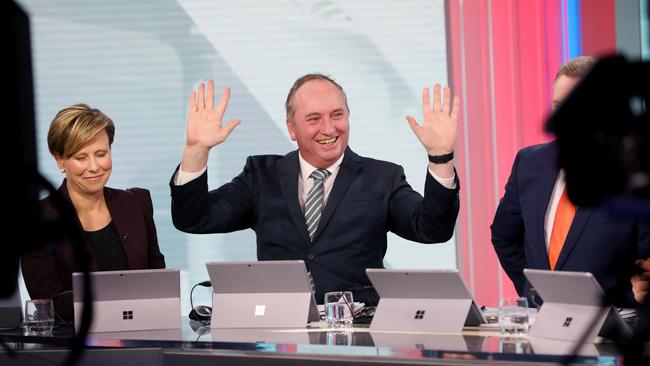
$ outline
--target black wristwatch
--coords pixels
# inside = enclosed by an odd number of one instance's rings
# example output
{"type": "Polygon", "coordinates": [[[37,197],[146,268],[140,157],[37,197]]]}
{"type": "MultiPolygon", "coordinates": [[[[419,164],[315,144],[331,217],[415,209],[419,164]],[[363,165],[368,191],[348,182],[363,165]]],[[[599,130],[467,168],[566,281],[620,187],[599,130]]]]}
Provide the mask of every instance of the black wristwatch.
{"type": "Polygon", "coordinates": [[[431,163],[438,164],[442,164],[446,163],[450,161],[454,158],[454,152],[452,151],[451,153],[443,155],[428,155],[429,160],[431,163]]]}

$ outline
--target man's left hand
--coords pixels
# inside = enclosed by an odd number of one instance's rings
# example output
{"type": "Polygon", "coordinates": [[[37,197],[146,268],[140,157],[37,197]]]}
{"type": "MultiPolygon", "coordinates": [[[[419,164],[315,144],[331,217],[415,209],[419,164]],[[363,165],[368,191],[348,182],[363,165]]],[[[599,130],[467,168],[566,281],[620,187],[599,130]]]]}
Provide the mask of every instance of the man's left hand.
{"type": "Polygon", "coordinates": [[[429,155],[443,155],[451,153],[454,148],[457,130],[458,111],[460,102],[457,96],[453,98],[453,107],[451,103],[451,93],[449,87],[444,88],[442,101],[441,98],[441,84],[434,84],[433,105],[432,107],[429,88],[425,86],[422,96],[422,103],[424,122],[421,126],[413,116],[405,116],[411,128],[424,147],[429,155]]]}

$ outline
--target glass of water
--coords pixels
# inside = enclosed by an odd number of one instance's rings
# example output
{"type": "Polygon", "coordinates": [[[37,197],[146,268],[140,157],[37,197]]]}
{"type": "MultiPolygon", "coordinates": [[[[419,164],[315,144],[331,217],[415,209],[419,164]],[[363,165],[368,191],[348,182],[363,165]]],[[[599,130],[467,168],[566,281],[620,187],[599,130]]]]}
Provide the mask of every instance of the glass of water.
{"type": "Polygon", "coordinates": [[[528,302],[525,297],[506,297],[499,300],[499,311],[498,315],[500,328],[502,333],[513,334],[522,334],[527,333],[529,325],[529,317],[528,302]]]}
{"type": "Polygon", "coordinates": [[[353,296],[351,291],[336,291],[334,292],[329,292],[325,293],[324,302],[326,319],[329,326],[335,328],[352,327],[353,319],[352,309],[353,303],[353,296]]]}
{"type": "Polygon", "coordinates": [[[50,299],[34,299],[25,301],[25,310],[24,325],[26,333],[30,335],[51,335],[54,323],[54,315],[53,304],[50,299]]]}

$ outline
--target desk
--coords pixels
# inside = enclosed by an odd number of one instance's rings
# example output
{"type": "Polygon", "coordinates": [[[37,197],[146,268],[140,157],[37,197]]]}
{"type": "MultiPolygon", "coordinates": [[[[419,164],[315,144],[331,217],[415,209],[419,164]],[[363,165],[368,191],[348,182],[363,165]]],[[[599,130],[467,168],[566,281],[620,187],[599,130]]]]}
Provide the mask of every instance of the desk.
{"type": "MultiPolygon", "coordinates": [[[[183,328],[174,330],[100,333],[90,334],[87,340],[90,355],[99,354],[105,359],[106,350],[151,350],[146,359],[148,364],[174,365],[213,365],[222,363],[232,365],[280,364],[285,365],[367,365],[390,364],[411,365],[434,364],[440,365],[533,364],[538,365],[557,364],[565,351],[573,349],[572,345],[562,342],[528,338],[524,336],[502,336],[499,332],[467,329],[461,334],[389,332],[372,332],[366,327],[357,327],[344,331],[332,331],[319,324],[305,329],[212,329],[184,317],[181,322],[183,328]]],[[[35,352],[30,350],[55,350],[63,354],[67,340],[72,336],[72,328],[57,327],[51,337],[23,336],[21,330],[0,331],[0,339],[22,352],[35,352]]],[[[623,363],[613,344],[603,343],[585,345],[575,363],[595,365],[615,365],[623,363]]],[[[128,366],[130,357],[135,365],[136,356],[128,356],[126,361],[119,361],[120,366],[128,366]]],[[[6,364],[0,353],[0,364],[6,364]]]]}

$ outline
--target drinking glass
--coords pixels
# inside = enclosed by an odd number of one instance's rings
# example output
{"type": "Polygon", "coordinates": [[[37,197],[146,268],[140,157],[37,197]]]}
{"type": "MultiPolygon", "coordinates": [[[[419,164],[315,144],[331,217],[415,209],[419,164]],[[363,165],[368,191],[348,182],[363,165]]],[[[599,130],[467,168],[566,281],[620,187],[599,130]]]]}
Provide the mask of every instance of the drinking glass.
{"type": "Polygon", "coordinates": [[[32,299],[25,302],[25,319],[24,324],[26,333],[30,335],[51,335],[54,323],[54,315],[53,304],[50,299],[32,299]]]}
{"type": "Polygon", "coordinates": [[[502,333],[513,334],[522,334],[527,333],[529,325],[529,317],[528,302],[525,297],[504,297],[499,302],[499,326],[502,333]]]}
{"type": "Polygon", "coordinates": [[[352,326],[353,320],[352,308],[353,304],[353,296],[351,291],[335,291],[325,293],[324,303],[326,319],[329,326],[335,328],[340,328],[352,326]]]}

